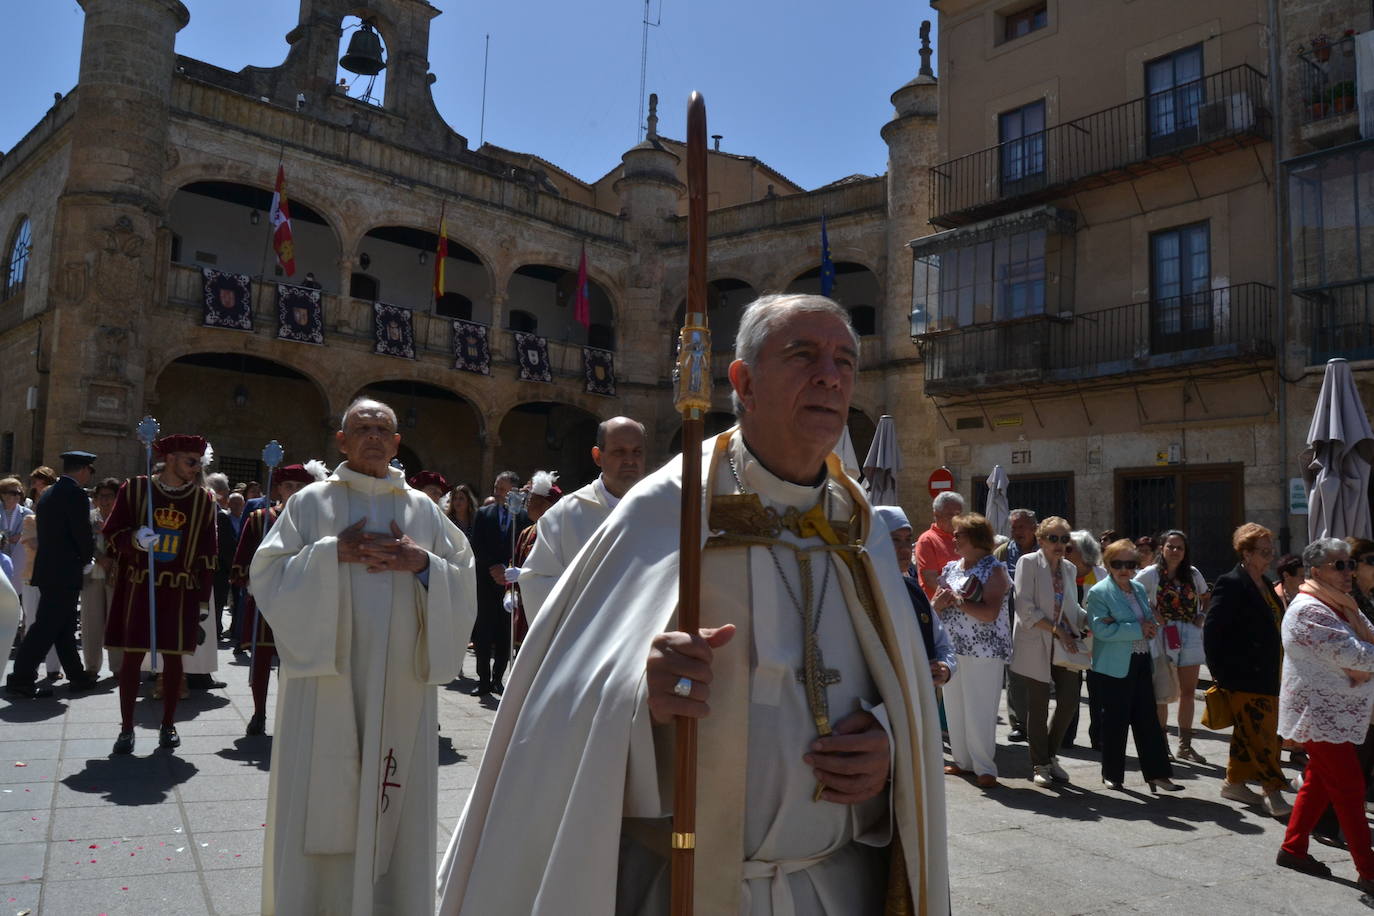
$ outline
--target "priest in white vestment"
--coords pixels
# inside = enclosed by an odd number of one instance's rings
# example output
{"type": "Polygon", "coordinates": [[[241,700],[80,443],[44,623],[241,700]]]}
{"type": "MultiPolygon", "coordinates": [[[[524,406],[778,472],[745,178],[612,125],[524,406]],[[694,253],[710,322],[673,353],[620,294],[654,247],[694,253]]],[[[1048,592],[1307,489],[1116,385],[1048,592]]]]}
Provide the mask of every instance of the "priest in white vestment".
{"type": "Polygon", "coordinates": [[[634,487],[560,578],[525,641],[545,658],[540,666],[516,664],[468,802],[440,869],[441,916],[492,914],[666,914],[675,715],[700,718],[694,890],[696,913],[767,916],[905,913],[941,916],[949,909],[940,730],[928,662],[884,526],[831,451],[847,418],[859,347],[846,313],[828,298],[765,296],[743,316],[730,373],[740,426],[704,444],[703,566],[700,634],[674,632],[682,464],[678,458],[634,487]]]}
{"type": "Polygon", "coordinates": [[[522,603],[527,620],[533,621],[560,576],[633,485],[643,477],[645,469],[645,429],[642,423],[627,417],[616,417],[599,423],[591,457],[602,472],[591,483],[563,497],[540,518],[535,545],[522,565],[518,578],[522,603]]]}
{"type": "Polygon", "coordinates": [[[453,680],[475,616],[474,558],[465,537],[424,493],[407,487],[402,472],[388,466],[399,445],[394,411],[379,402],[362,400],[350,405],[335,439],[347,460],[327,479],[293,494],[257,550],[250,569],[250,591],[274,632],[280,672],[263,867],[262,913],[280,916],[423,916],[434,912],[433,876],[437,844],[437,686],[453,680]]]}

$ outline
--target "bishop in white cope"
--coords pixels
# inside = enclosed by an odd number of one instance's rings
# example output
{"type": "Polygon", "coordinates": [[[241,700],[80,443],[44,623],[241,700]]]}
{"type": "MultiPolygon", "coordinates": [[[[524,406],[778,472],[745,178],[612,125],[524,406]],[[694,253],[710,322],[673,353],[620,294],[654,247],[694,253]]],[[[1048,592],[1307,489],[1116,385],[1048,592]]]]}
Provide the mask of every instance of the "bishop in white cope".
{"type": "Polygon", "coordinates": [[[923,646],[884,526],[831,451],[847,417],[859,347],[844,310],[817,296],[769,296],[752,304],[742,319],[731,373],[741,425],[704,445],[702,631],[690,634],[674,631],[682,464],[678,458],[634,487],[559,579],[526,639],[543,664],[516,663],[471,794],[440,871],[441,916],[500,914],[666,914],[675,715],[700,718],[694,895],[697,913],[761,916],[903,913],[941,916],[949,911],[939,719],[923,646]]]}
{"type": "Polygon", "coordinates": [[[533,621],[560,576],[633,485],[643,477],[645,468],[645,430],[643,424],[627,417],[616,417],[599,423],[591,457],[602,472],[590,483],[559,500],[539,520],[535,545],[522,565],[518,579],[526,618],[533,621]]]}
{"type": "Polygon", "coordinates": [[[465,537],[424,493],[407,487],[401,472],[388,466],[399,445],[394,411],[379,402],[362,400],[349,407],[335,439],[347,460],[328,478],[292,495],[250,564],[250,591],[274,632],[280,672],[263,872],[262,913],[283,916],[421,916],[434,913],[433,877],[437,843],[437,686],[453,679],[475,615],[474,559],[465,537]]]}

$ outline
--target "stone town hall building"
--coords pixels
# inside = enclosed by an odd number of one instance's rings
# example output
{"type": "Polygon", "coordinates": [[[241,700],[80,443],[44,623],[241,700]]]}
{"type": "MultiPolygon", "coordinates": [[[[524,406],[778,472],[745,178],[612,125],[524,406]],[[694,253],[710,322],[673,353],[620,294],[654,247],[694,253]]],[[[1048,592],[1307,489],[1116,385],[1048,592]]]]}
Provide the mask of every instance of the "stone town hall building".
{"type": "MultiPolygon", "coordinates": [[[[418,0],[305,0],[282,65],[231,72],[175,54],[175,38],[190,16],[180,0],[79,0],[86,14],[78,83],[0,162],[0,224],[8,277],[0,307],[0,469],[24,471],[74,446],[100,453],[102,472],[134,473],[143,459],[132,429],[146,411],[167,429],[208,435],[232,478],[255,477],[262,444],[279,438],[291,459],[335,455],[330,434],[343,407],[361,392],[374,392],[398,409],[406,461],[485,488],[496,470],[555,466],[577,484],[592,476],[588,453],[595,421],[621,413],[644,419],[650,431],[650,464],[669,457],[679,431],[668,381],[686,277],[684,148],[674,139],[684,99],[665,106],[663,137],[655,129],[602,179],[587,184],[536,157],[487,145],[475,150],[439,117],[430,93],[429,23],[440,11],[418,0]],[[322,286],[323,345],[278,340],[275,261],[268,246],[270,200],[279,161],[287,174],[299,280],[310,271],[322,286]],[[386,48],[385,93],[378,105],[353,98],[335,82],[344,18],[355,13],[374,21],[386,48]],[[252,331],[204,326],[202,270],[251,276],[252,331]],[[374,354],[373,300],[412,309],[415,359],[374,354]],[[453,318],[487,326],[490,374],[454,369],[453,318]],[[520,381],[517,374],[514,331],[546,337],[552,381],[520,381]],[[614,352],[615,396],[588,394],[583,361],[586,344],[614,352]],[[570,302],[584,245],[590,274],[590,328],[572,320],[570,302]],[[431,288],[441,207],[449,240],[445,294],[435,303],[431,288]]],[[[913,264],[907,242],[928,232],[927,169],[935,157],[937,85],[929,71],[893,93],[894,119],[879,128],[891,151],[887,176],[850,178],[807,192],[751,157],[711,152],[710,268],[719,426],[729,420],[725,372],[740,307],[761,291],[819,290],[820,220],[824,211],[837,278],[835,293],[864,336],[851,428],[861,457],[881,413],[897,413],[907,469],[901,484],[913,507],[936,457],[909,320],[913,264]]]]}

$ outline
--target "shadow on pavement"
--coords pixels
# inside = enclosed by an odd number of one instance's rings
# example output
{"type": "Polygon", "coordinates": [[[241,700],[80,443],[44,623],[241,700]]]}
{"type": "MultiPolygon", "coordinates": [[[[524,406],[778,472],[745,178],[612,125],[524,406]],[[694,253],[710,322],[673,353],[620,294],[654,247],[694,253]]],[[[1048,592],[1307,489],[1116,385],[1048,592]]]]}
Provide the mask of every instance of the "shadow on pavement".
{"type": "Polygon", "coordinates": [[[67,712],[67,705],[55,697],[15,700],[11,697],[6,697],[12,702],[0,707],[0,721],[18,724],[27,724],[40,723],[48,720],[61,718],[67,712]]]}
{"type": "Polygon", "coordinates": [[[197,767],[172,753],[158,750],[151,756],[125,756],[88,759],[83,771],[59,780],[63,785],[76,792],[101,795],[105,801],[122,806],[153,805],[166,801],[175,787],[189,781],[198,771],[197,767]]]}
{"type": "Polygon", "coordinates": [[[452,739],[446,736],[440,735],[438,742],[438,765],[443,766],[461,762],[467,759],[467,755],[460,752],[454,747],[452,739]]]}
{"type": "Polygon", "coordinates": [[[1071,783],[1057,785],[1052,792],[1004,781],[1000,787],[989,792],[989,798],[1005,806],[1057,818],[1081,821],[1118,820],[1151,822],[1164,828],[1184,832],[1196,831],[1198,823],[1210,822],[1237,834],[1261,834],[1264,830],[1241,810],[1225,803],[1176,796],[1166,793],[1152,797],[1147,790],[1124,789],[1118,792],[1090,789],[1071,783]]]}
{"type": "Polygon", "coordinates": [[[219,750],[216,755],[226,759],[243,763],[265,772],[269,771],[274,737],[267,735],[263,736],[243,737],[234,739],[232,747],[219,750]]]}

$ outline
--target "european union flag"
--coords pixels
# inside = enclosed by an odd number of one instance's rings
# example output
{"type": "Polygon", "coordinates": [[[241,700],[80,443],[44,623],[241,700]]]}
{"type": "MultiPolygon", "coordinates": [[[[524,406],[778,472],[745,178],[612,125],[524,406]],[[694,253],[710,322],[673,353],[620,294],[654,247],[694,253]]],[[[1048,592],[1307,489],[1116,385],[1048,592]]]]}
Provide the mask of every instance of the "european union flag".
{"type": "Polygon", "coordinates": [[[831,295],[835,278],[835,270],[829,247],[825,216],[823,212],[821,223],[821,240],[822,258],[820,272],[821,294],[827,297],[831,295]]]}

